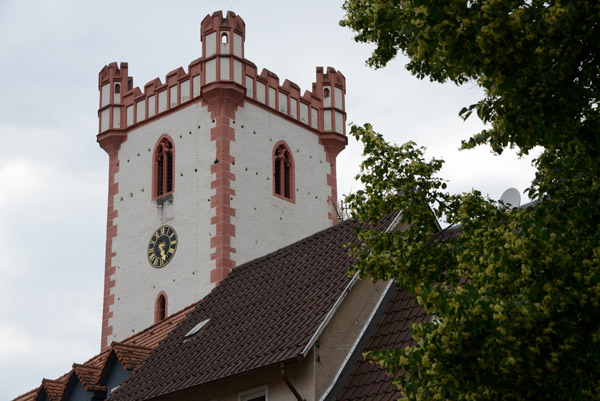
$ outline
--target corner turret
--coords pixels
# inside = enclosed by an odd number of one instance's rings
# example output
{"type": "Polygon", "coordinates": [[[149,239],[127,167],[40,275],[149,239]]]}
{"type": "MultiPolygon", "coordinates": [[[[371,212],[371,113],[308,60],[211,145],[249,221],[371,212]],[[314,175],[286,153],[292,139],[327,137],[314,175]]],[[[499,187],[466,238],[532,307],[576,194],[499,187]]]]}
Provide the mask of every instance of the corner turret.
{"type": "Polygon", "coordinates": [[[244,59],[245,24],[241,17],[230,11],[228,11],[224,19],[221,11],[217,11],[210,16],[206,15],[201,24],[201,37],[203,52],[203,57],[206,63],[206,72],[204,85],[216,81],[234,81],[242,86],[242,67],[244,59]]]}
{"type": "Polygon", "coordinates": [[[125,135],[122,131],[124,127],[122,108],[122,94],[132,89],[134,79],[128,76],[128,63],[122,62],[119,67],[115,61],[104,68],[99,72],[99,79],[100,101],[98,114],[100,119],[98,140],[101,146],[108,152],[108,146],[118,144],[123,140],[125,135]]]}
{"type": "Polygon", "coordinates": [[[345,134],[345,95],[346,91],[345,84],[345,78],[343,74],[330,66],[324,73],[322,67],[318,67],[316,74],[316,81],[313,85],[313,94],[322,99],[322,108],[323,124],[321,130],[325,132],[335,132],[339,134],[345,134]]]}

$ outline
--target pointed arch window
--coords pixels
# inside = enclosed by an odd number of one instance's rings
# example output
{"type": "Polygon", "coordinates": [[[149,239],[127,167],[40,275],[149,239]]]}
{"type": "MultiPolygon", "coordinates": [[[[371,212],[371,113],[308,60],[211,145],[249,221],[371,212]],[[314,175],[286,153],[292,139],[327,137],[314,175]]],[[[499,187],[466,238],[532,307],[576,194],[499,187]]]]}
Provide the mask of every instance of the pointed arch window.
{"type": "Polygon", "coordinates": [[[167,298],[165,293],[161,292],[156,299],[155,306],[154,323],[157,323],[163,320],[167,317],[167,298]]]}
{"type": "Polygon", "coordinates": [[[292,154],[286,144],[282,142],[275,145],[273,156],[273,185],[274,195],[280,197],[289,201],[294,202],[294,164],[292,154]]]}
{"type": "Polygon", "coordinates": [[[153,183],[153,191],[154,199],[171,193],[174,191],[174,148],[172,140],[168,136],[163,136],[159,141],[156,146],[154,154],[153,183]]]}

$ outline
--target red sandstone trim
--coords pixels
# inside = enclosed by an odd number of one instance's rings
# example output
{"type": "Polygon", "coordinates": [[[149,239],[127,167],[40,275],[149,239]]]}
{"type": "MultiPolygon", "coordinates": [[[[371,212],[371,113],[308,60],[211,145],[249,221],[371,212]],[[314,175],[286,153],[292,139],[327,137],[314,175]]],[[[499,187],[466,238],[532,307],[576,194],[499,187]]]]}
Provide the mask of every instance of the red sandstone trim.
{"type": "MultiPolygon", "coordinates": [[[[323,134],[318,141],[323,146],[326,153],[326,162],[330,163],[330,173],[326,176],[327,184],[331,189],[331,193],[328,197],[328,205],[336,205],[337,201],[337,189],[336,156],[346,147],[347,138],[338,134],[323,134]]],[[[333,225],[337,224],[337,216],[330,211],[328,217],[333,225]]]]}
{"type": "MultiPolygon", "coordinates": [[[[115,206],[115,198],[119,192],[118,182],[116,182],[115,177],[119,170],[119,160],[118,153],[120,144],[113,143],[106,145],[101,142],[101,145],[109,155],[109,175],[108,198],[107,223],[104,290],[102,321],[101,340],[101,352],[109,348],[108,337],[113,334],[113,328],[109,321],[113,316],[112,307],[115,301],[115,296],[111,293],[111,289],[115,287],[115,278],[116,268],[112,262],[117,253],[113,251],[113,241],[117,236],[117,225],[113,223],[118,214],[118,210],[115,206]]],[[[121,136],[121,143],[125,140],[126,136],[121,136]]]]}
{"type": "Polygon", "coordinates": [[[230,152],[230,143],[235,140],[235,130],[231,126],[231,122],[235,117],[236,109],[243,104],[245,93],[245,88],[233,82],[215,82],[205,86],[202,91],[202,97],[215,122],[215,126],[211,130],[211,141],[216,142],[216,157],[214,162],[211,166],[211,173],[215,175],[210,187],[216,191],[211,198],[211,208],[215,210],[215,214],[211,219],[211,225],[215,226],[215,236],[210,239],[210,246],[214,251],[211,255],[211,260],[215,261],[215,267],[210,274],[210,282],[217,284],[224,278],[235,265],[232,255],[237,251],[231,246],[231,239],[236,236],[236,229],[231,219],[235,214],[235,209],[231,207],[231,201],[236,192],[230,187],[236,176],[231,172],[231,166],[235,163],[235,159],[230,152]]]}

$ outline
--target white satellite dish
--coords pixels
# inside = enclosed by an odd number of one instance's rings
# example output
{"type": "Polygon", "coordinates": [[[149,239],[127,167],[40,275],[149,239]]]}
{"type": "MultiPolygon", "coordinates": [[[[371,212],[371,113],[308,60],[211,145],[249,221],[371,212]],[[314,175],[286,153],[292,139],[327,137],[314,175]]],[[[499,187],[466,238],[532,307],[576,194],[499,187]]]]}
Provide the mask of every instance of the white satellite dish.
{"type": "Polygon", "coordinates": [[[521,199],[520,194],[518,190],[514,188],[508,188],[508,189],[504,191],[500,198],[500,201],[504,202],[504,204],[515,208],[520,206],[521,199]]]}

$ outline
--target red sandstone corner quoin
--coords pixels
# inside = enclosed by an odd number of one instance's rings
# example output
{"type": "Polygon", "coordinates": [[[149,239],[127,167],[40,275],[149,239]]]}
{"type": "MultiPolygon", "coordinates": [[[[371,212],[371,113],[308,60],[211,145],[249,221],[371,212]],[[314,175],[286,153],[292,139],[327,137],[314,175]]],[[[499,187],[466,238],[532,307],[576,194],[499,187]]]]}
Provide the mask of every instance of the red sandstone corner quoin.
{"type": "MultiPolygon", "coordinates": [[[[235,192],[231,184],[236,180],[230,167],[236,162],[230,152],[231,142],[235,140],[235,131],[231,124],[235,117],[236,110],[247,102],[317,135],[326,153],[326,160],[330,165],[330,172],[326,178],[326,184],[332,189],[326,200],[331,205],[337,203],[336,156],[347,144],[345,133],[345,76],[331,67],[325,69],[318,67],[312,89],[301,96],[299,87],[288,79],[280,86],[278,76],[264,68],[258,75],[256,66],[244,57],[245,25],[243,20],[232,12],[227,12],[225,18],[220,11],[205,17],[201,23],[202,57],[191,62],[187,73],[180,67],[168,73],[164,84],[157,78],[146,84],[143,92],[133,85],[133,78],[128,75],[128,63],[111,63],[99,72],[99,86],[100,94],[98,143],[109,155],[109,182],[104,301],[102,331],[102,350],[108,346],[108,338],[113,332],[111,321],[113,315],[115,276],[113,241],[117,236],[117,227],[114,220],[119,213],[114,203],[120,188],[115,180],[119,167],[120,144],[126,141],[128,132],[200,102],[208,107],[215,124],[211,131],[211,139],[216,145],[215,163],[210,167],[213,178],[210,187],[216,191],[209,202],[215,213],[210,222],[215,227],[216,235],[210,239],[211,260],[216,260],[210,275],[210,283],[219,283],[235,265],[231,240],[236,234],[236,228],[231,219],[237,213],[230,205],[235,192]]],[[[337,221],[336,213],[330,212],[327,217],[334,225],[337,221]]]]}
{"type": "Polygon", "coordinates": [[[244,93],[242,88],[238,85],[233,83],[219,83],[210,84],[203,89],[203,97],[215,122],[215,126],[211,130],[211,141],[216,141],[216,158],[214,163],[211,167],[211,172],[215,178],[211,183],[211,189],[217,191],[211,199],[211,208],[215,209],[215,216],[211,218],[211,225],[216,226],[216,235],[210,239],[211,248],[216,250],[211,256],[211,260],[215,260],[215,269],[211,271],[210,281],[217,284],[224,278],[235,265],[235,261],[231,258],[231,254],[236,252],[231,246],[231,240],[235,235],[235,226],[231,221],[231,217],[235,217],[235,210],[231,206],[232,197],[235,196],[235,191],[231,186],[231,182],[235,181],[235,176],[231,171],[231,166],[235,163],[235,159],[230,153],[230,143],[235,140],[235,130],[230,126],[230,122],[235,119],[235,114],[237,107],[243,104],[244,93]]]}

